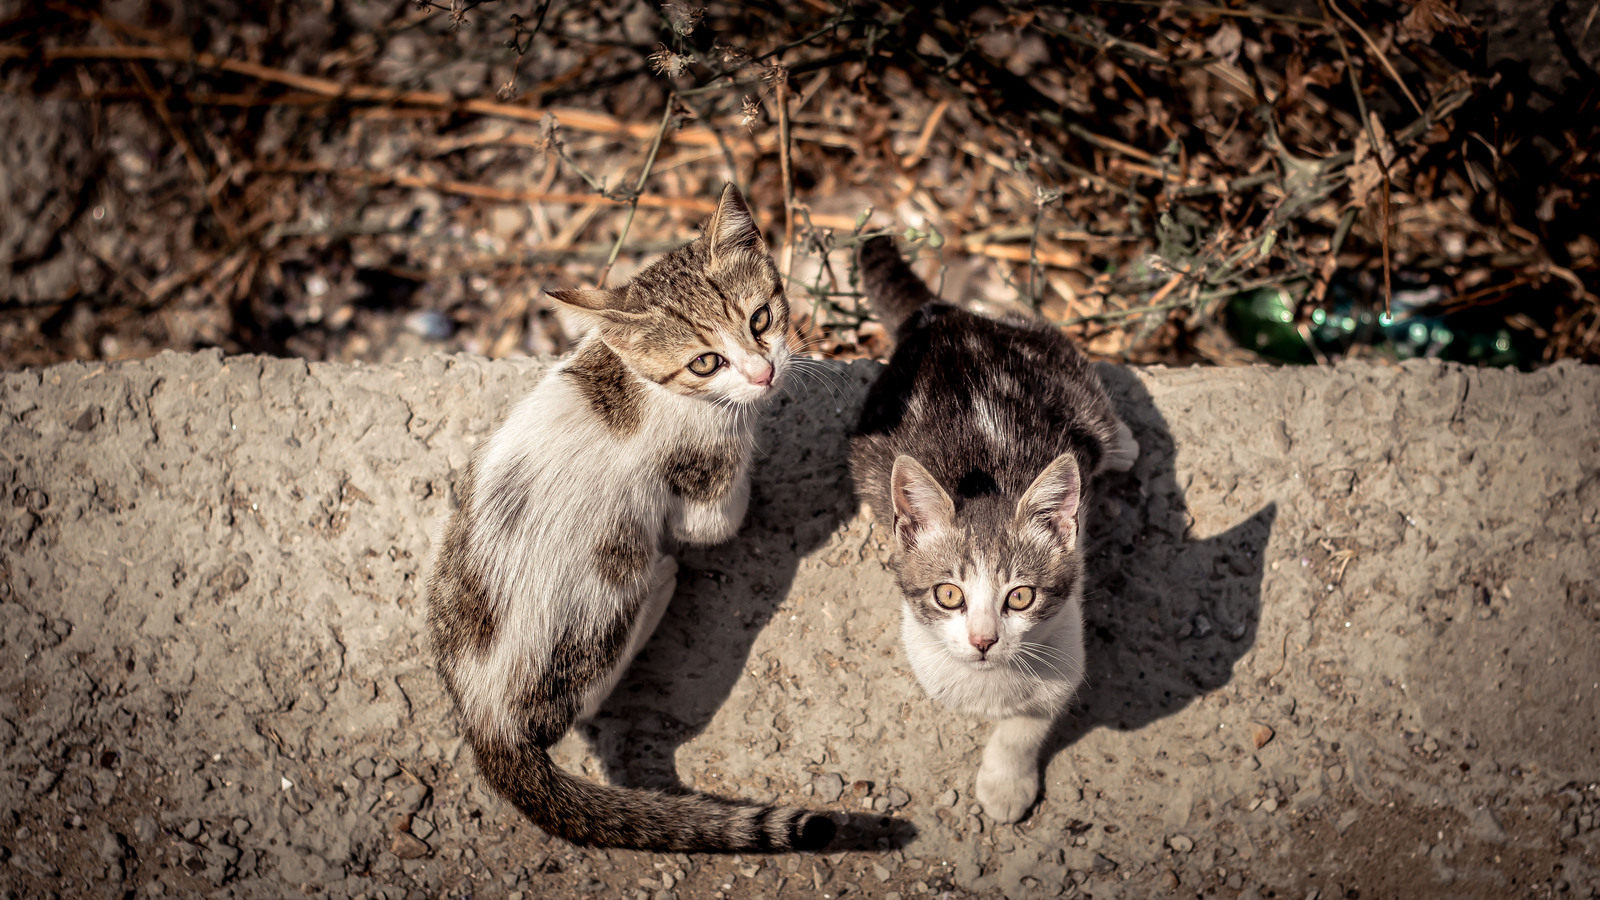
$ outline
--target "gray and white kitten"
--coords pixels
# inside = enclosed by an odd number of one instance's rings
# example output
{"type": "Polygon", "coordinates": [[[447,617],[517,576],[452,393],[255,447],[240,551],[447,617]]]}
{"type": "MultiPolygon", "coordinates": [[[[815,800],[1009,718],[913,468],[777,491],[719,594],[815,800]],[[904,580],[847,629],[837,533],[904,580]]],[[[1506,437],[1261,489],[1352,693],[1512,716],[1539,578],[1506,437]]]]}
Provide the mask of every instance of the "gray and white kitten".
{"type": "Polygon", "coordinates": [[[1091,364],[1051,325],[1029,317],[987,318],[938,301],[910,270],[888,237],[863,244],[859,258],[865,292],[897,344],[892,359],[869,391],[852,444],[852,472],[859,496],[893,534],[892,569],[903,595],[902,635],[908,659],[925,690],[937,700],[962,713],[998,720],[977,775],[977,797],[988,816],[1005,823],[1020,820],[1037,798],[1039,757],[1055,718],[1069,703],[1083,680],[1081,533],[1086,480],[1107,469],[1127,471],[1139,452],[1130,430],[1118,419],[1091,364]]]}
{"type": "Polygon", "coordinates": [[[701,238],[652,264],[621,289],[550,292],[566,312],[591,328],[571,356],[548,373],[477,450],[459,485],[459,506],[446,526],[429,581],[429,624],[440,671],[486,781],[536,824],[574,843],[670,851],[818,849],[832,840],[833,821],[805,811],[598,785],[557,769],[546,750],[575,723],[593,716],[657,625],[674,592],[677,563],[662,550],[667,537],[691,544],[714,544],[732,537],[746,514],[755,411],[774,391],[791,359],[788,306],[779,276],[742,196],[729,184],[701,238]]]}

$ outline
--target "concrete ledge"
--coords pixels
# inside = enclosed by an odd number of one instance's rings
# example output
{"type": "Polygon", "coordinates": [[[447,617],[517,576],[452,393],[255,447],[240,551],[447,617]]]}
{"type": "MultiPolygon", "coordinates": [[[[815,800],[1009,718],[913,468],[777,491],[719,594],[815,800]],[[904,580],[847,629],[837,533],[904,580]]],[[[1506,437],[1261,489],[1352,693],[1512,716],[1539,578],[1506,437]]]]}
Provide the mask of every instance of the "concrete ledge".
{"type": "Polygon", "coordinates": [[[826,806],[896,818],[864,846],[817,858],[694,858],[571,849],[542,835],[477,786],[425,648],[421,586],[431,533],[448,511],[452,478],[507,404],[539,376],[540,363],[446,356],[372,368],[167,353],[135,364],[62,366],[0,377],[0,881],[24,896],[189,895],[277,897],[307,889],[329,896],[754,896],[979,894],[1132,896],[1254,888],[1284,896],[1515,895],[1563,880],[1576,897],[1600,890],[1600,652],[1600,370],[1566,364],[1528,375],[1418,363],[1398,368],[1103,370],[1146,452],[1133,472],[1104,485],[1091,511],[1090,684],[1050,757],[1041,806],[1015,830],[973,817],[970,792],[986,727],[931,706],[902,659],[882,537],[856,514],[846,474],[846,434],[875,365],[835,365],[832,382],[786,399],[767,424],[749,521],[730,545],[686,555],[673,610],[590,734],[558,748],[563,764],[597,777],[826,806]]]}

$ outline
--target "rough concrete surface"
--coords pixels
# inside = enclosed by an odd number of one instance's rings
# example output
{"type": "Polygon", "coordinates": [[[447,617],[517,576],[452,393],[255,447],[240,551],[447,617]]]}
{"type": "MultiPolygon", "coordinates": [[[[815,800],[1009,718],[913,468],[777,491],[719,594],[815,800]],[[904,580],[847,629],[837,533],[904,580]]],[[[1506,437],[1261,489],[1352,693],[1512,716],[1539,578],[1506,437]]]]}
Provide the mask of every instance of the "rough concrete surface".
{"type": "Polygon", "coordinates": [[[986,726],[935,708],[917,687],[900,651],[883,535],[857,514],[846,475],[846,433],[875,365],[835,365],[832,382],[796,388],[769,417],[748,522],[732,543],[683,555],[678,593],[663,625],[594,726],[557,748],[561,763],[597,778],[820,806],[854,814],[843,849],[815,856],[690,856],[576,849],[543,835],[478,785],[425,648],[421,586],[430,544],[470,450],[541,369],[538,363],[444,356],[373,368],[169,353],[143,362],[6,373],[0,388],[0,882],[13,896],[650,897],[1216,896],[1220,897],[1595,896],[1600,852],[1600,371],[1566,364],[1527,375],[1430,364],[1293,369],[1102,370],[1145,453],[1131,473],[1106,481],[1089,510],[1089,683],[1051,750],[1041,804],[1020,826],[996,826],[975,813],[972,787],[986,726]]]}

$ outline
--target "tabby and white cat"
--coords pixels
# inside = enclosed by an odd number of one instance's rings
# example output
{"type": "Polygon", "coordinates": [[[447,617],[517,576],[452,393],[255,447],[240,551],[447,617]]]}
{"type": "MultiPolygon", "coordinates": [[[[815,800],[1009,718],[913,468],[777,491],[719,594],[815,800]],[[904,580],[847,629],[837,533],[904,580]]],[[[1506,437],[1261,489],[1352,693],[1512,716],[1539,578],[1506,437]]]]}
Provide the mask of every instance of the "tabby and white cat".
{"type": "Polygon", "coordinates": [[[676,561],[662,550],[667,537],[692,544],[715,544],[731,537],[743,521],[749,497],[748,469],[756,410],[773,393],[790,361],[788,306],[779,276],[741,194],[729,184],[700,239],[661,258],[620,289],[550,292],[567,313],[590,327],[572,356],[553,369],[478,449],[459,482],[459,506],[446,526],[429,582],[429,623],[438,666],[485,779],[535,824],[574,843],[671,851],[819,849],[836,831],[830,818],[805,811],[597,785],[559,770],[546,751],[577,722],[593,716],[659,621],[675,590],[676,561]]]}
{"type": "Polygon", "coordinates": [[[1090,363],[1050,325],[1028,317],[986,318],[937,301],[887,238],[874,238],[861,247],[859,260],[865,292],[898,346],[868,394],[852,444],[852,473],[860,498],[893,533],[892,569],[903,595],[902,636],[913,671],[931,696],[959,712],[999,720],[987,745],[977,780],[977,797],[988,816],[1005,823],[1020,820],[1037,798],[1039,757],[1055,717],[1068,705],[1083,680],[1081,533],[1086,480],[1105,470],[1126,471],[1138,455],[1131,431],[1118,419],[1090,363]]]}

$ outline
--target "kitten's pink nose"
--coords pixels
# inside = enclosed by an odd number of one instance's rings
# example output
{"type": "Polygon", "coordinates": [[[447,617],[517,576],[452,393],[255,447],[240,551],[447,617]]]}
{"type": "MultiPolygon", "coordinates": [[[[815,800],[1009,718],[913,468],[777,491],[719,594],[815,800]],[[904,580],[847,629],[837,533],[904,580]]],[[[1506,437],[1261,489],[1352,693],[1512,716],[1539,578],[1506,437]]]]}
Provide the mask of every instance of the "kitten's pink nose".
{"type": "Polygon", "coordinates": [[[774,373],[774,367],[769,363],[765,363],[763,372],[751,378],[751,383],[757,386],[766,386],[771,384],[774,373]]]}
{"type": "Polygon", "coordinates": [[[981,654],[986,654],[989,649],[997,643],[997,636],[969,634],[969,643],[981,652],[981,654]]]}

